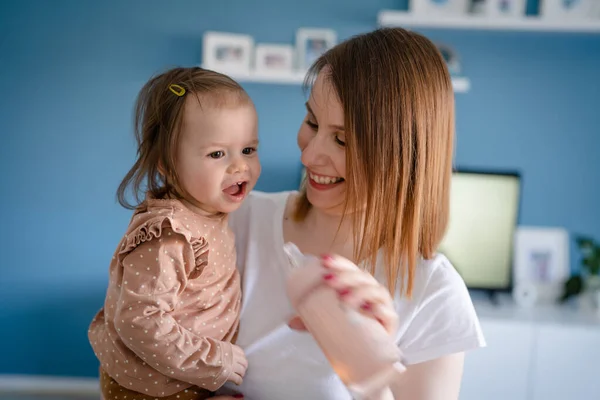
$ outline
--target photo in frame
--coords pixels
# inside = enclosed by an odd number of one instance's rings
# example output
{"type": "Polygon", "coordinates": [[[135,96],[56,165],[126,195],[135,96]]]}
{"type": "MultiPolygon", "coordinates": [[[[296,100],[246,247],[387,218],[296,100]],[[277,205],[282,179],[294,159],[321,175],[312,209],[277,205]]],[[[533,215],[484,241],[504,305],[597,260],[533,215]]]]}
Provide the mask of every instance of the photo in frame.
{"type": "Polygon", "coordinates": [[[292,45],[274,44],[257,44],[255,50],[255,71],[262,73],[283,73],[292,72],[294,65],[294,49],[292,45]]]}
{"type": "Polygon", "coordinates": [[[463,16],[468,14],[471,4],[471,0],[409,0],[409,10],[412,14],[422,16],[427,16],[429,17],[433,15],[446,17],[451,16],[463,16]]]}
{"type": "Polygon", "coordinates": [[[450,74],[453,75],[459,75],[461,72],[461,64],[457,52],[452,48],[446,45],[442,44],[437,44],[436,46],[441,54],[445,61],[450,74]]]}
{"type": "Polygon", "coordinates": [[[300,28],[296,33],[297,69],[302,70],[306,70],[324,53],[333,47],[337,44],[337,35],[335,31],[330,29],[306,28],[300,28]]]}
{"type": "Polygon", "coordinates": [[[569,255],[569,234],[564,228],[544,227],[518,227],[515,233],[514,246],[514,262],[513,279],[517,290],[523,293],[512,293],[517,296],[521,296],[526,293],[531,304],[550,303],[555,302],[560,296],[564,282],[570,276],[569,255]]]}
{"type": "Polygon", "coordinates": [[[211,70],[241,73],[249,73],[251,66],[254,47],[254,39],[249,35],[208,31],[203,36],[203,67],[211,70]]]}
{"type": "Polygon", "coordinates": [[[592,19],[596,19],[600,18],[600,3],[596,0],[540,0],[539,5],[539,13],[542,18],[555,20],[560,19],[575,19],[579,20],[592,19]]]}

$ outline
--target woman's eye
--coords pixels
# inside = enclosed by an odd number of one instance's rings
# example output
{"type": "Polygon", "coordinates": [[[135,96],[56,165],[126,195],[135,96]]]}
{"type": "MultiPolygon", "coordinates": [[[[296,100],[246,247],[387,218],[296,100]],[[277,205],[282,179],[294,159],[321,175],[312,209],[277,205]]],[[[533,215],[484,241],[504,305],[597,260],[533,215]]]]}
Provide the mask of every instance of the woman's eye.
{"type": "Polygon", "coordinates": [[[334,137],[337,144],[341,146],[345,146],[345,142],[340,139],[338,135],[334,135],[336,136],[334,137]]]}
{"type": "Polygon", "coordinates": [[[306,120],[305,122],[310,128],[311,129],[315,131],[318,130],[318,124],[315,123],[310,121],[311,120],[306,120]]]}
{"type": "Polygon", "coordinates": [[[245,155],[250,155],[256,152],[256,148],[252,147],[247,147],[242,150],[242,153],[245,155]]]}
{"type": "Polygon", "coordinates": [[[210,157],[214,159],[218,159],[223,157],[224,156],[224,152],[222,151],[217,151],[210,153],[209,156],[210,157]]]}

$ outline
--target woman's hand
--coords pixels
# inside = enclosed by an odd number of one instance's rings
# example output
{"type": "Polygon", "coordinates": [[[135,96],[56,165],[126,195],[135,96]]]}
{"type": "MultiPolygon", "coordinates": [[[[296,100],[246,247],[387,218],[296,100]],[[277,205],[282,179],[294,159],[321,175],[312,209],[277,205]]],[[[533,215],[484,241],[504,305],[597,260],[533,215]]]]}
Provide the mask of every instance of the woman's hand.
{"type": "MultiPolygon", "coordinates": [[[[322,265],[327,270],[323,277],[325,283],[336,290],[341,301],[365,314],[374,318],[380,322],[390,334],[395,333],[398,325],[398,317],[394,307],[393,300],[387,288],[383,287],[369,272],[363,271],[348,259],[335,255],[326,255],[321,258],[322,265]]],[[[289,323],[290,328],[298,330],[307,330],[299,317],[295,317],[289,323]]]]}

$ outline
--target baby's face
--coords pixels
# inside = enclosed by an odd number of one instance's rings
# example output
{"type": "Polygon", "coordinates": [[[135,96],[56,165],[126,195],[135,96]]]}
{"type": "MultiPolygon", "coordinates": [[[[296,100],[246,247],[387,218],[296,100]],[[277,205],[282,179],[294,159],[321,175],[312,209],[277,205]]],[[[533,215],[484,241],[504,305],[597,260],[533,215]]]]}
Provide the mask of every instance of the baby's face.
{"type": "Polygon", "coordinates": [[[253,189],[260,174],[261,168],[257,152],[258,140],[258,128],[256,112],[252,104],[235,104],[201,108],[195,96],[187,96],[182,124],[176,166],[180,183],[201,206],[203,211],[212,213],[217,212],[229,213],[237,209],[248,193],[253,189]]]}

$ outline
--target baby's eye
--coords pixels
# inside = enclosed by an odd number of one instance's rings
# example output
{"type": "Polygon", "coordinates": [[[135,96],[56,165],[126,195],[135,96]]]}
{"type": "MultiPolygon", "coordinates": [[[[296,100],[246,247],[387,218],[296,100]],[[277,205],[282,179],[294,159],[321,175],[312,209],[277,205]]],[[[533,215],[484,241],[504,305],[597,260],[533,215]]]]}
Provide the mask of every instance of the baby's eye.
{"type": "Polygon", "coordinates": [[[209,156],[210,157],[214,159],[218,159],[223,157],[224,156],[224,152],[222,151],[217,151],[210,153],[209,156]]]}
{"type": "Polygon", "coordinates": [[[242,153],[245,155],[250,155],[256,152],[256,148],[252,147],[247,147],[242,150],[242,153]]]}

